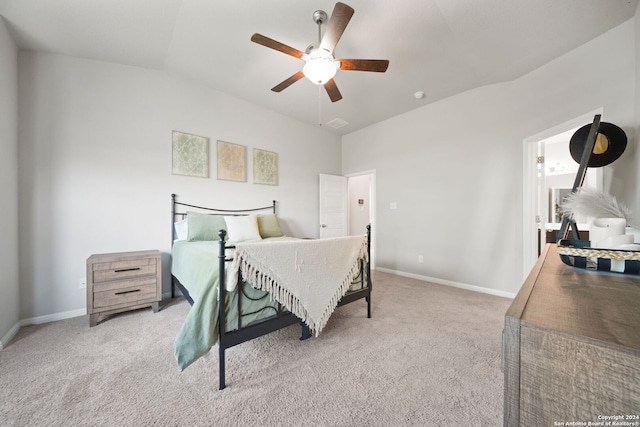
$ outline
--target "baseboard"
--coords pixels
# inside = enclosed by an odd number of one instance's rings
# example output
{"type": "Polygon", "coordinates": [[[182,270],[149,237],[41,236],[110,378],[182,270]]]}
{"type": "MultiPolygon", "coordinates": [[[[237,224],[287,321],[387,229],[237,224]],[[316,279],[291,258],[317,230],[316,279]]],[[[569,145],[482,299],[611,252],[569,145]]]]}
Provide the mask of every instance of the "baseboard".
{"type": "Polygon", "coordinates": [[[378,271],[419,280],[437,284],[443,285],[474,291],[512,299],[515,298],[515,293],[506,292],[488,288],[436,278],[410,273],[379,267],[376,267],[375,271],[378,271]]]}
{"type": "MultiPolygon", "coordinates": [[[[34,317],[20,320],[0,341],[0,350],[7,346],[8,344],[21,327],[30,325],[46,323],[76,317],[83,316],[87,314],[86,308],[80,309],[34,317]]],[[[162,294],[163,299],[171,299],[171,293],[170,292],[162,294]]],[[[176,295],[181,295],[179,291],[176,291],[176,295]]]]}
{"type": "Polygon", "coordinates": [[[21,327],[30,325],[46,323],[86,315],[86,309],[78,309],[69,311],[34,317],[21,320],[13,326],[10,330],[0,341],[0,350],[6,347],[20,329],[21,327]]]}
{"type": "Polygon", "coordinates": [[[17,333],[21,327],[20,322],[17,322],[0,340],[0,351],[4,349],[9,343],[17,333]]]}
{"type": "MultiPolygon", "coordinates": [[[[172,295],[171,292],[166,292],[162,294],[162,300],[168,300],[172,299],[172,295]]],[[[176,289],[175,292],[175,297],[179,297],[183,295],[182,294],[179,289],[176,289]]]]}
{"type": "MultiPolygon", "coordinates": [[[[30,325],[46,323],[86,315],[87,313],[86,308],[80,309],[34,317],[20,320],[2,339],[0,342],[0,350],[7,346],[9,342],[15,335],[21,327],[30,325]]],[[[171,293],[169,292],[162,295],[163,299],[171,299],[171,293]]],[[[175,295],[181,295],[178,290],[175,295]]]]}
{"type": "Polygon", "coordinates": [[[20,325],[23,326],[38,324],[46,323],[81,316],[87,315],[86,307],[82,309],[80,309],[57,313],[54,313],[49,315],[39,316],[20,320],[20,325]]]}

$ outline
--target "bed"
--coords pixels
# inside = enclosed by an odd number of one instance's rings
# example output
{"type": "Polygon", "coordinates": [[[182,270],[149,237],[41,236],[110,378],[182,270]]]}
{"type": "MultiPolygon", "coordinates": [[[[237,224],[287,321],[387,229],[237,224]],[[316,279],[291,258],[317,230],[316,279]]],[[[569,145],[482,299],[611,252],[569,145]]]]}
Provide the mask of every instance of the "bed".
{"type": "Polygon", "coordinates": [[[217,344],[219,353],[219,390],[225,389],[225,349],[295,324],[301,325],[301,341],[320,333],[335,308],[362,299],[366,302],[367,317],[371,318],[371,296],[370,255],[371,227],[367,226],[366,235],[326,239],[302,239],[285,236],[282,232],[276,212],[276,200],[269,205],[256,208],[232,210],[212,208],[179,202],[176,195],[172,193],[172,260],[171,264],[172,284],[172,298],[177,288],[192,306],[174,342],[174,351],[179,368],[183,370],[217,344]]]}

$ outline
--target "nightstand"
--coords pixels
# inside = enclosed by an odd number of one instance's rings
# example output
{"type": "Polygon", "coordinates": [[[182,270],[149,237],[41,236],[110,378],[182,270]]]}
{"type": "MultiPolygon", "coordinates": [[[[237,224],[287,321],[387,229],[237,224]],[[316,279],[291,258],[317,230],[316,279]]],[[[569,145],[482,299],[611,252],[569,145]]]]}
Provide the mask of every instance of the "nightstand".
{"type": "Polygon", "coordinates": [[[108,315],[150,306],[155,314],[159,309],[159,303],[162,299],[161,286],[161,258],[158,250],[91,255],[87,260],[87,313],[90,317],[90,327],[96,326],[99,316],[108,315]]]}

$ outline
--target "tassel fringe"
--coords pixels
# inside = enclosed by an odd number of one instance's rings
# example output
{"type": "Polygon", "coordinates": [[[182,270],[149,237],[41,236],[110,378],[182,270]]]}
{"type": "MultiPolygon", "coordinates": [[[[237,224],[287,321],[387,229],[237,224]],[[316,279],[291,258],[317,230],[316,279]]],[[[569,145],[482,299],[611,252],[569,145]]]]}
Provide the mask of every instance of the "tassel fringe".
{"type": "Polygon", "coordinates": [[[281,304],[288,310],[303,321],[314,333],[316,337],[326,325],[331,315],[349,288],[354,277],[359,271],[359,260],[363,259],[368,262],[367,240],[363,239],[359,252],[347,275],[342,282],[330,300],[320,319],[312,319],[304,305],[301,301],[285,288],[279,285],[275,279],[261,271],[257,265],[253,265],[248,259],[248,255],[240,248],[236,251],[236,261],[239,261],[239,270],[243,280],[250,283],[253,288],[267,292],[271,295],[271,299],[276,301],[281,304]]]}

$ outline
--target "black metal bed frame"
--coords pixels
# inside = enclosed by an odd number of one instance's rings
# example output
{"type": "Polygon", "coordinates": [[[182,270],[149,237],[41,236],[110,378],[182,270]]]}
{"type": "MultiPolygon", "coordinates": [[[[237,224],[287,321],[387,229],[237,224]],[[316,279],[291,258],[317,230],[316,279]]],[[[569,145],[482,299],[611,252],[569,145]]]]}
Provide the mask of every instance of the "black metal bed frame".
{"type": "MultiPolygon", "coordinates": [[[[246,325],[242,325],[242,317],[256,313],[242,313],[242,298],[250,298],[245,291],[247,284],[242,282],[239,274],[237,288],[239,292],[237,300],[238,320],[237,329],[232,331],[225,331],[226,319],[225,303],[227,291],[224,285],[225,281],[225,263],[232,260],[226,257],[226,250],[236,248],[226,243],[226,230],[220,230],[218,234],[219,238],[219,289],[220,293],[218,319],[219,375],[219,390],[226,388],[225,377],[225,352],[228,348],[281,329],[297,323],[301,325],[302,330],[300,340],[307,340],[310,336],[309,327],[297,317],[285,309],[278,303],[276,307],[265,307],[261,310],[274,309],[274,314],[246,325]]],[[[367,317],[371,319],[371,291],[372,287],[370,263],[371,226],[367,224],[367,262],[361,260],[359,272],[352,282],[361,284],[359,289],[347,292],[339,302],[338,307],[363,298],[367,301],[367,317]]],[[[172,194],[172,220],[171,224],[172,234],[172,246],[176,236],[174,224],[177,218],[185,219],[188,212],[178,212],[179,206],[203,210],[211,214],[222,213],[233,215],[246,215],[255,212],[271,210],[275,214],[277,201],[273,200],[272,205],[257,208],[233,210],[210,208],[178,202],[176,194],[172,194]]],[[[186,289],[176,277],[172,275],[172,298],[175,297],[176,286],[188,302],[193,306],[193,300],[186,289]]],[[[268,298],[269,294],[265,292],[258,299],[268,298]]]]}

